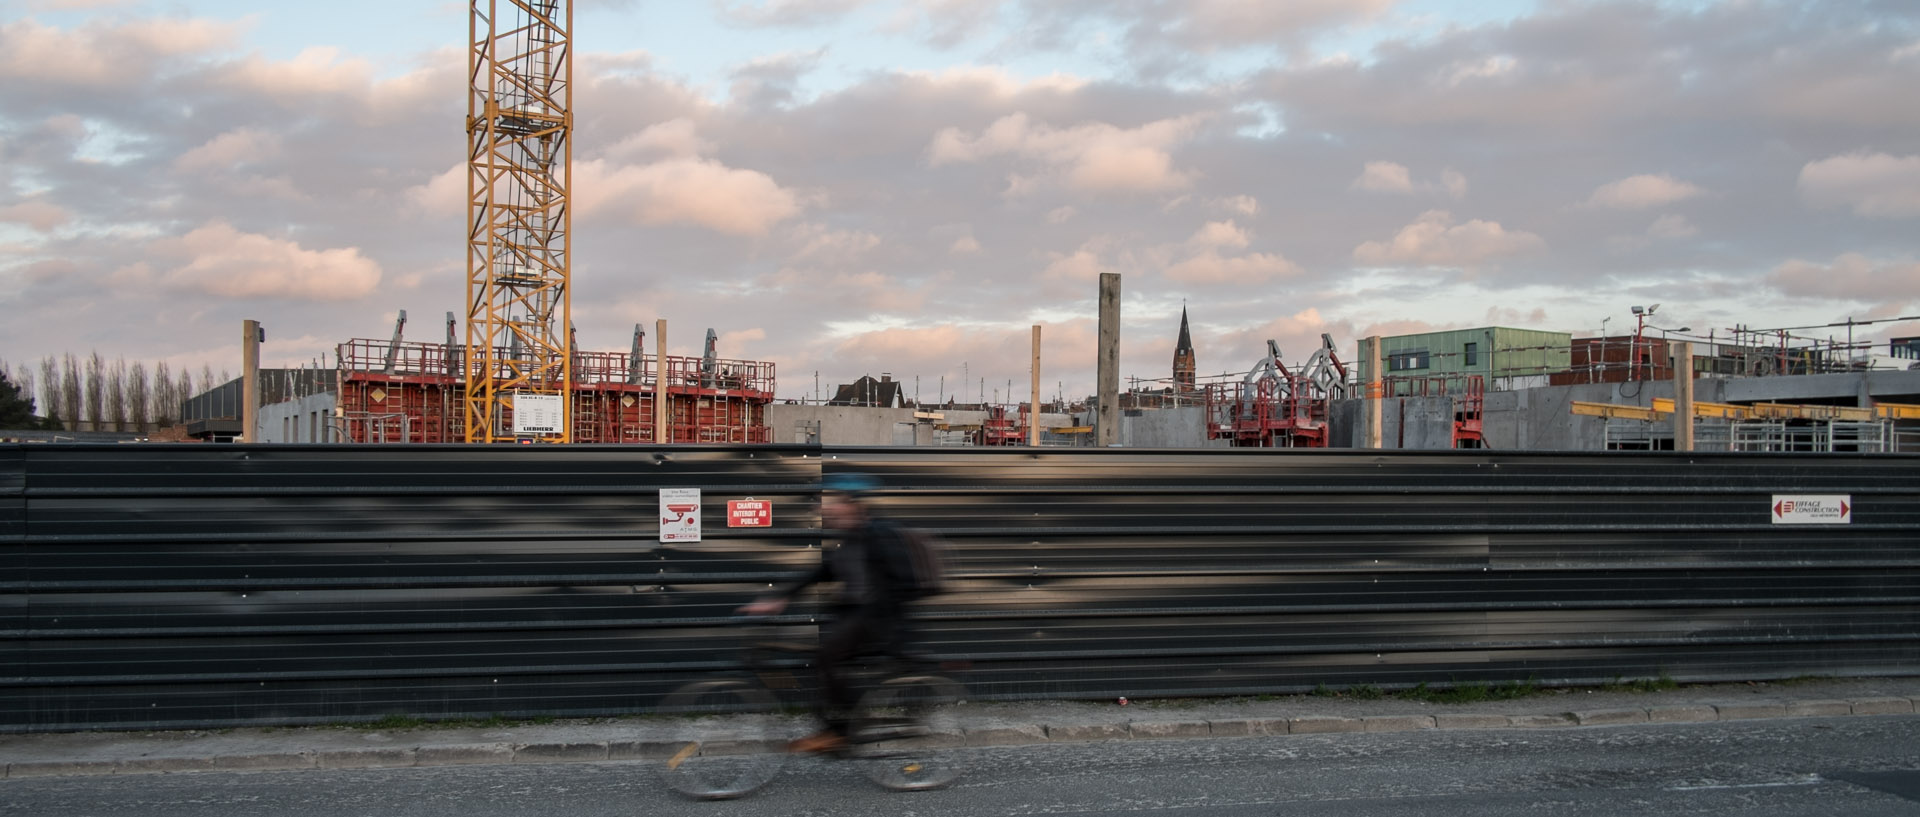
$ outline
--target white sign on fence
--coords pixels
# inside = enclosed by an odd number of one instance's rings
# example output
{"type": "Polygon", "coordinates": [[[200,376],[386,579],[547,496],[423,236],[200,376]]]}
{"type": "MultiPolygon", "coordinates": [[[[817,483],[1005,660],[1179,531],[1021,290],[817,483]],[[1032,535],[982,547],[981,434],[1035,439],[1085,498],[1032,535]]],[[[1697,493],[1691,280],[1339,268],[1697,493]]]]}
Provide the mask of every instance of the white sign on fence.
{"type": "Polygon", "coordinates": [[[701,490],[697,488],[664,488],[659,490],[659,509],[660,517],[659,542],[701,542],[701,490]]]}
{"type": "Polygon", "coordinates": [[[561,395],[516,393],[512,396],[514,434],[559,434],[563,418],[563,405],[561,395]]]}
{"type": "Polygon", "coordinates": [[[1852,511],[1850,495],[1773,495],[1770,515],[1773,524],[1850,524],[1852,511]]]}

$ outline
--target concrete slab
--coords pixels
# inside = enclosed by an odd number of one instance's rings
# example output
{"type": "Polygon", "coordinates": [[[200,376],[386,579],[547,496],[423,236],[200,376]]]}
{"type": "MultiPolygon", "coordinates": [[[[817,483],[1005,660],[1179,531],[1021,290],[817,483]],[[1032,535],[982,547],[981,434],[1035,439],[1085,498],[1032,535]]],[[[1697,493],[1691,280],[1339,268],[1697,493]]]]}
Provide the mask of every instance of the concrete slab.
{"type": "Polygon", "coordinates": [[[1289,733],[1294,734],[1343,733],[1362,732],[1365,728],[1364,721],[1359,718],[1332,716],[1304,716],[1288,719],[1289,733]]]}
{"type": "Polygon", "coordinates": [[[1044,726],[1036,725],[1001,725],[969,728],[965,730],[968,745],[982,746],[1022,745],[1048,742],[1048,735],[1044,726]]]}
{"type": "Polygon", "coordinates": [[[1912,701],[1906,698],[1879,698],[1855,699],[1852,703],[1853,714],[1860,715],[1903,714],[1910,714],[1914,712],[1912,701]]]}
{"type": "Polygon", "coordinates": [[[1383,715],[1362,717],[1363,732],[1388,732],[1411,731],[1436,728],[1435,717],[1426,715],[1383,715]]]}
{"type": "Polygon", "coordinates": [[[424,766],[487,764],[503,764],[513,762],[515,749],[506,743],[483,743],[479,744],[433,745],[417,747],[416,764],[424,766]]]}
{"type": "Polygon", "coordinates": [[[1511,725],[1507,715],[1467,713],[1443,713],[1434,716],[1435,727],[1441,729],[1465,729],[1506,728],[1511,725]]]}
{"type": "Polygon", "coordinates": [[[1049,725],[1045,727],[1047,738],[1052,741],[1082,741],[1124,739],[1131,736],[1126,724],[1066,724],[1064,725],[1049,725]]]}
{"type": "Polygon", "coordinates": [[[315,753],[316,767],[326,769],[384,768],[414,766],[416,761],[416,750],[411,747],[358,747],[326,749],[315,753]]]}
{"type": "Polygon", "coordinates": [[[1554,714],[1516,715],[1509,718],[1511,727],[1522,728],[1554,728],[1578,725],[1577,719],[1570,713],[1554,714]]]}
{"type": "Polygon", "coordinates": [[[1820,717],[1845,716],[1853,714],[1852,703],[1844,700],[1813,700],[1787,702],[1787,717],[1820,717]]]}
{"type": "Polygon", "coordinates": [[[1577,711],[1571,714],[1580,725],[1587,726],[1618,725],[1644,723],[1648,721],[1648,712],[1643,709],[1607,709],[1609,710],[1577,711]]]}
{"type": "Polygon", "coordinates": [[[1711,722],[1719,719],[1719,713],[1712,705],[1668,705],[1649,707],[1647,711],[1649,722],[1660,723],[1701,722],[1711,722]]]}
{"type": "Polygon", "coordinates": [[[1715,706],[1721,720],[1761,719],[1786,717],[1786,705],[1778,703],[1767,704],[1719,704],[1715,706]]]}
{"type": "Polygon", "coordinates": [[[1130,734],[1134,739],[1161,739],[1207,737],[1212,734],[1209,723],[1203,720],[1194,721],[1138,721],[1130,723],[1130,734]]]}
{"type": "Polygon", "coordinates": [[[522,744],[513,747],[513,763],[570,762],[604,760],[608,757],[608,744],[604,742],[555,742],[522,744]]]}

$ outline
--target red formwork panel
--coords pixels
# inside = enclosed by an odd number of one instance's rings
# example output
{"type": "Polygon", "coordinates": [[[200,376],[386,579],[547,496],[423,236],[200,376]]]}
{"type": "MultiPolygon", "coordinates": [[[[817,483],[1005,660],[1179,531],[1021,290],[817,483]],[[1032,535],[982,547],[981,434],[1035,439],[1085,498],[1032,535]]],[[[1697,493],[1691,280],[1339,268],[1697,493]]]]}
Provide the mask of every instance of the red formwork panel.
{"type": "MultiPolygon", "coordinates": [[[[340,414],[335,420],[337,438],[352,442],[464,442],[464,384],[457,355],[450,355],[444,345],[360,339],[340,344],[340,414]]],[[[774,364],[768,362],[667,357],[664,366],[669,415],[667,443],[767,443],[772,439],[764,413],[773,399],[774,364]]],[[[572,438],[579,443],[656,443],[654,407],[660,359],[655,356],[600,352],[578,352],[570,362],[572,377],[572,438]]],[[[510,408],[503,421],[512,422],[510,408]]]]}

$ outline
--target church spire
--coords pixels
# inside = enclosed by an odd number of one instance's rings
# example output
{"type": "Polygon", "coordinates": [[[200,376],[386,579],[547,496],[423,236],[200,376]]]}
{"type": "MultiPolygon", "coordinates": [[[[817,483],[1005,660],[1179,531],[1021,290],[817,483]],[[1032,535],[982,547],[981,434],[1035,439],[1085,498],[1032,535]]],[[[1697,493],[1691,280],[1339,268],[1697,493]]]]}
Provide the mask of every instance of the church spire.
{"type": "Polygon", "coordinates": [[[1191,340],[1186,306],[1183,302],[1180,330],[1173,361],[1173,374],[1174,392],[1179,395],[1196,391],[1196,359],[1191,340]]]}

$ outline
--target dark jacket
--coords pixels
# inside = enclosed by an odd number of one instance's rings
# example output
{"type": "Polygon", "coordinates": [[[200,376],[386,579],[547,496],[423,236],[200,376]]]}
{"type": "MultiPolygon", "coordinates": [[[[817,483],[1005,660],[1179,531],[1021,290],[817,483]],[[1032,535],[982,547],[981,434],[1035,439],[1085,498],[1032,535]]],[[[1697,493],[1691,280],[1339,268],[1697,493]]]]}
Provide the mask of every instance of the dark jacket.
{"type": "Polygon", "coordinates": [[[790,599],[809,586],[823,582],[839,582],[840,586],[831,603],[832,608],[839,614],[880,615],[890,617],[897,615],[907,600],[902,588],[908,585],[912,570],[904,532],[899,526],[887,520],[870,519],[864,527],[846,533],[839,546],[824,550],[819,566],[796,583],[781,589],[775,595],[790,599]]]}

